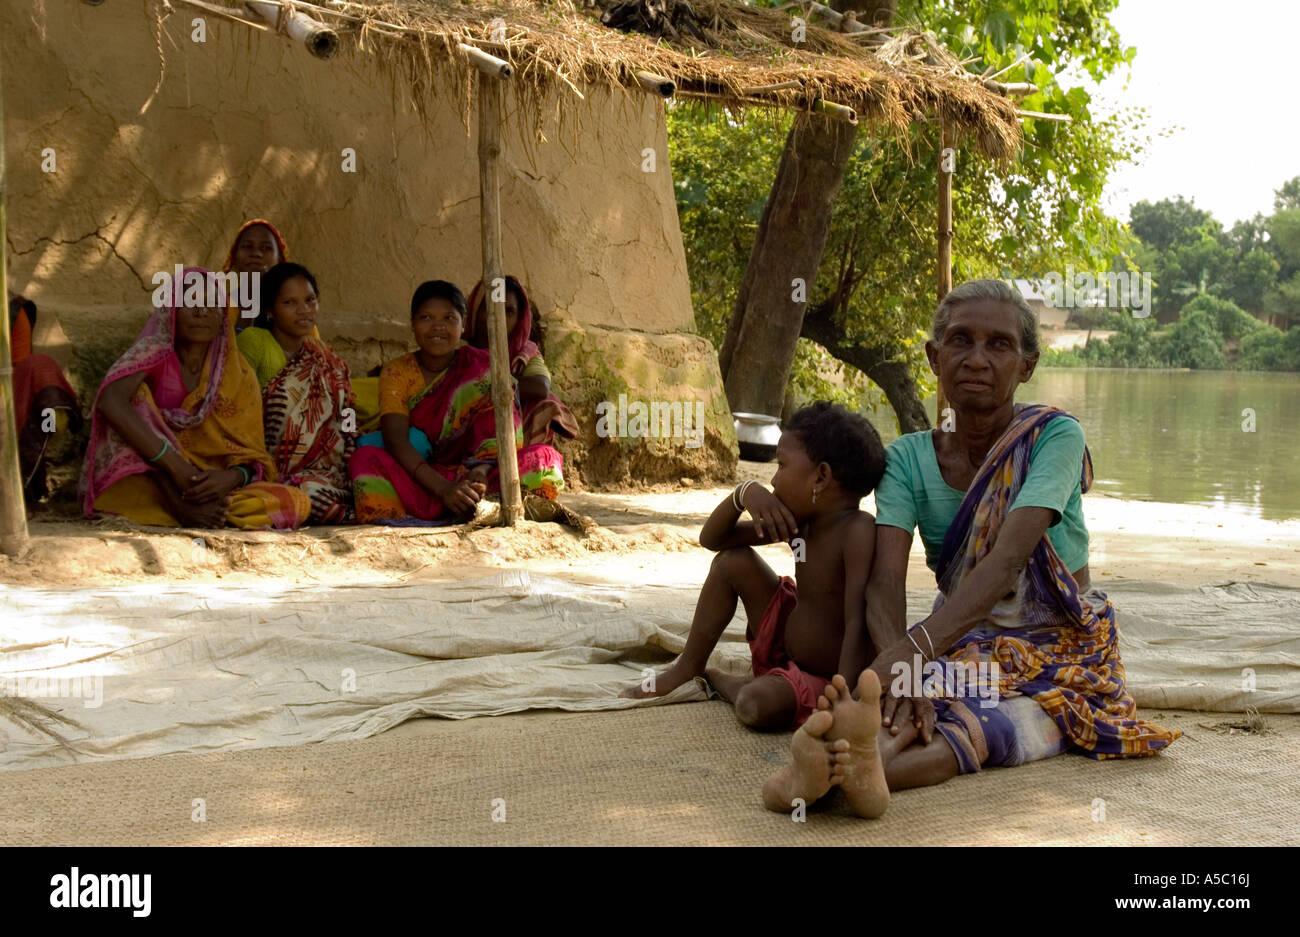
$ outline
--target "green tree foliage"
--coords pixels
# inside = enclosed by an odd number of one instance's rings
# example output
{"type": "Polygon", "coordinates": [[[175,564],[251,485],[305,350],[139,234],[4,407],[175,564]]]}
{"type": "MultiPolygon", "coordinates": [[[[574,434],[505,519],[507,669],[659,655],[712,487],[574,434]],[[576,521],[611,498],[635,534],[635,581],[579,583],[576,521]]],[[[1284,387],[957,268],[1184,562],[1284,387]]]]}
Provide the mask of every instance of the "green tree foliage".
{"type": "MultiPolygon", "coordinates": [[[[947,0],[900,0],[895,23],[912,31],[928,30],[965,60],[970,71],[998,73],[1001,81],[1032,81],[1041,89],[1022,103],[1029,110],[1069,114],[1074,122],[1026,121],[1023,150],[1011,166],[995,166],[978,155],[968,141],[958,140],[954,178],[954,283],[981,276],[1024,277],[1043,269],[1100,269],[1132,242],[1120,224],[1106,215],[1101,200],[1107,176],[1115,165],[1137,158],[1147,143],[1142,112],[1094,113],[1088,93],[1063,78],[1081,71],[1099,79],[1134,57],[1106,20],[1117,0],[973,0],[956,11],[947,0]]],[[[817,281],[808,285],[809,308],[830,302],[847,341],[893,348],[925,390],[931,380],[921,349],[935,305],[935,222],[937,125],[914,127],[902,139],[862,133],[837,201],[817,281]]],[[[717,345],[722,340],[789,124],[788,116],[757,111],[739,115],[675,106],[669,112],[670,145],[698,328],[717,345]]],[[[839,367],[817,346],[801,340],[790,385],[798,396],[860,397],[867,385],[855,369],[839,367]]]]}
{"type": "Polygon", "coordinates": [[[1177,315],[1177,323],[1161,332],[1154,324],[1138,327],[1120,323],[1119,332],[1107,342],[1090,342],[1087,348],[1071,353],[1048,353],[1043,364],[1063,366],[1094,365],[1141,367],[1237,368],[1267,370],[1300,370],[1300,329],[1267,327],[1260,318],[1274,316],[1285,325],[1300,321],[1300,180],[1298,176],[1276,190],[1274,214],[1236,223],[1229,231],[1208,213],[1181,197],[1133,205],[1130,228],[1139,241],[1129,256],[1141,270],[1152,272],[1155,283],[1155,311],[1163,320],[1177,315]]]}

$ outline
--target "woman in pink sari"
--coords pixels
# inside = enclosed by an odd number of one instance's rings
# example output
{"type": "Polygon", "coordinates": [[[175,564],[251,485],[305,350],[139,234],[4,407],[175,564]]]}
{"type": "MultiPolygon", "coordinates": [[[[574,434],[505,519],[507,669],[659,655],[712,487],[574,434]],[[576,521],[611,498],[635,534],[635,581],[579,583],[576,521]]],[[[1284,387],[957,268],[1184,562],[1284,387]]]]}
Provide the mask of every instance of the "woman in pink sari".
{"type": "Polygon", "coordinates": [[[306,521],[311,505],[303,491],[273,482],[276,470],[264,444],[260,393],[255,375],[234,347],[233,327],[224,307],[207,295],[192,300],[188,287],[198,286],[202,294],[208,294],[209,271],[186,267],[166,306],[158,306],[136,341],[108,372],[97,396],[81,488],[85,514],[119,514],[141,525],[219,527],[228,523],[246,529],[290,529],[306,521]]]}
{"type": "MultiPolygon", "coordinates": [[[[578,434],[577,422],[565,404],[551,391],[550,374],[539,347],[532,339],[534,319],[530,302],[521,284],[513,276],[506,276],[503,282],[511,376],[515,379],[516,401],[522,415],[524,445],[553,444],[556,435],[574,439],[578,434]]],[[[488,346],[486,294],[481,280],[470,293],[464,333],[465,340],[475,347],[486,350],[488,346]]]]}

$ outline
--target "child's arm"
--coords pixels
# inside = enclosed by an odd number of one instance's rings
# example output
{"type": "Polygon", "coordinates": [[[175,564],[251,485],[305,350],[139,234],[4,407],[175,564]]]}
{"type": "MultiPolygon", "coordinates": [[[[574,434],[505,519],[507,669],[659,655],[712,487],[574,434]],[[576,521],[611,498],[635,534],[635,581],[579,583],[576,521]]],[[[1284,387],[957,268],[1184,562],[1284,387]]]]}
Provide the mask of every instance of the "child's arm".
{"type": "Polygon", "coordinates": [[[733,492],[717,506],[701,529],[700,544],[707,549],[717,552],[736,547],[776,542],[775,538],[766,535],[766,529],[775,530],[780,538],[787,542],[798,534],[798,527],[793,516],[775,495],[759,484],[752,484],[746,490],[746,506],[756,518],[756,521],[739,521],[742,512],[736,509],[733,492]]]}
{"type": "Polygon", "coordinates": [[[844,676],[850,687],[856,687],[859,676],[874,656],[874,647],[867,632],[865,610],[866,589],[873,558],[875,542],[875,526],[873,516],[864,513],[853,521],[842,547],[844,582],[844,639],[840,655],[838,672],[844,676]]]}

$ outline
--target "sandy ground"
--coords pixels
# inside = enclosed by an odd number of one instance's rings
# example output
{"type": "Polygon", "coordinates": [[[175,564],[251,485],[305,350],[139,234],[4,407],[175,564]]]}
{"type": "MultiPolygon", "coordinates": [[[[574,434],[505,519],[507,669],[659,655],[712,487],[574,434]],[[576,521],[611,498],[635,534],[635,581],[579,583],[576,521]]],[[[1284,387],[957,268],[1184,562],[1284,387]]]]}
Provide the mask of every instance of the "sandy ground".
{"type": "MultiPolygon", "coordinates": [[[[738,726],[725,704],[713,702],[616,713],[531,713],[458,722],[424,719],[362,741],[214,755],[175,755],[114,763],[0,773],[0,844],[222,843],[634,843],[847,842],[1179,844],[1284,841],[1249,818],[1202,811],[1203,804],[1265,799],[1294,818],[1300,817],[1300,800],[1276,773],[1277,766],[1300,763],[1300,716],[1268,716],[1268,735],[1232,731],[1221,714],[1143,713],[1188,730],[1189,740],[1152,762],[1097,764],[1075,756],[1012,771],[997,771],[897,797],[892,819],[868,828],[833,809],[808,826],[776,823],[757,803],[757,783],[787,757],[789,735],[757,735],[738,726]],[[959,824],[968,797],[1023,812],[1017,824],[959,824]],[[1125,804],[1122,823],[1098,824],[1088,818],[1093,789],[1096,797],[1125,804]],[[494,791],[505,791],[515,813],[505,826],[481,820],[494,791]],[[219,822],[192,823],[189,805],[195,796],[222,804],[219,822]],[[1062,793],[1081,771],[1091,786],[1062,793]],[[1232,766],[1229,772],[1206,770],[1212,762],[1232,766]]],[[[588,534],[555,524],[524,523],[516,530],[325,528],[290,534],[132,530],[120,525],[34,519],[30,549],[18,560],[0,558],[0,589],[153,582],[437,582],[513,565],[579,582],[699,584],[710,558],[696,543],[699,525],[727,491],[683,486],[675,490],[569,494],[564,502],[601,526],[588,534]]],[[[1094,583],[1131,579],[1196,584],[1234,580],[1300,585],[1300,532],[1296,525],[1251,519],[1213,509],[1089,496],[1083,502],[1093,540],[1094,583]]],[[[932,584],[918,540],[912,553],[911,588],[932,584]]],[[[788,549],[762,548],[778,572],[793,572],[788,549]]],[[[767,479],[771,467],[742,462],[741,476],[767,479]]]]}

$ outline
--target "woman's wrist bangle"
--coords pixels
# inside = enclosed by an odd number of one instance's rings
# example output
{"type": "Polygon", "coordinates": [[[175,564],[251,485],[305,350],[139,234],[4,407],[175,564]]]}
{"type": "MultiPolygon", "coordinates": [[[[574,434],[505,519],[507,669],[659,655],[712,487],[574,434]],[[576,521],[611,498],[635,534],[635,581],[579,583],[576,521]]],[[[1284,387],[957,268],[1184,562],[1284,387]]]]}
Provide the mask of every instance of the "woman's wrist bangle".
{"type": "Polygon", "coordinates": [[[243,486],[247,486],[251,482],[251,477],[247,469],[243,465],[237,464],[233,467],[240,472],[243,477],[243,486]]]}
{"type": "Polygon", "coordinates": [[[162,447],[158,454],[147,460],[151,464],[158,462],[166,453],[170,447],[168,441],[164,438],[162,447]]]}
{"type": "Polygon", "coordinates": [[[740,514],[746,510],[743,504],[743,496],[750,485],[755,484],[752,479],[744,482],[739,485],[733,490],[732,499],[733,506],[740,514]]]}

